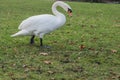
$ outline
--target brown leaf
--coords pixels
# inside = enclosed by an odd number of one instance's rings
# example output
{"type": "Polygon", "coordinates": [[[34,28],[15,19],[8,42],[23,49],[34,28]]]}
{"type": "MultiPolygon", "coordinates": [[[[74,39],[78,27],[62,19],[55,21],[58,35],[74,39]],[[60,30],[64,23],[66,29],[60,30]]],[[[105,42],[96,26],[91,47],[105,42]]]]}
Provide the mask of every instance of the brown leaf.
{"type": "Polygon", "coordinates": [[[70,45],[74,45],[76,43],[72,41],[69,42],[70,45]]]}
{"type": "Polygon", "coordinates": [[[31,70],[29,68],[24,68],[26,69],[23,71],[27,72],[31,70]]]}
{"type": "Polygon", "coordinates": [[[82,50],[86,48],[85,45],[81,45],[79,46],[80,50],[82,50]]]}
{"type": "Polygon", "coordinates": [[[13,75],[14,77],[14,73],[10,72],[9,74],[8,72],[8,76],[12,77],[13,75]]]}
{"type": "Polygon", "coordinates": [[[66,59],[62,59],[61,62],[64,63],[70,63],[72,61],[68,58],[64,58],[66,59]]]}
{"type": "Polygon", "coordinates": [[[51,78],[50,80],[57,80],[55,78],[51,78]]]}
{"type": "Polygon", "coordinates": [[[117,53],[117,50],[113,49],[111,49],[112,54],[113,53],[117,53]]]}
{"type": "Polygon", "coordinates": [[[81,25],[83,28],[87,26],[83,24],[81,25]]]}
{"type": "Polygon", "coordinates": [[[52,71],[48,71],[49,74],[54,74],[54,72],[52,71]]]}
{"type": "Polygon", "coordinates": [[[17,64],[13,63],[12,66],[15,67],[16,65],[17,64]]]}
{"type": "Polygon", "coordinates": [[[52,62],[51,61],[47,61],[47,60],[43,62],[46,64],[52,64],[52,62]]]}
{"type": "Polygon", "coordinates": [[[96,49],[92,48],[88,48],[89,50],[94,51],[96,49]]]}
{"type": "Polygon", "coordinates": [[[47,56],[48,56],[48,53],[40,53],[40,55],[47,56]]]}
{"type": "Polygon", "coordinates": [[[53,41],[53,43],[59,43],[57,41],[53,41]]]}
{"type": "Polygon", "coordinates": [[[24,64],[23,63],[22,67],[25,68],[28,66],[24,64]]]}
{"type": "Polygon", "coordinates": [[[18,49],[16,47],[13,49],[15,53],[18,53],[18,49]]]}

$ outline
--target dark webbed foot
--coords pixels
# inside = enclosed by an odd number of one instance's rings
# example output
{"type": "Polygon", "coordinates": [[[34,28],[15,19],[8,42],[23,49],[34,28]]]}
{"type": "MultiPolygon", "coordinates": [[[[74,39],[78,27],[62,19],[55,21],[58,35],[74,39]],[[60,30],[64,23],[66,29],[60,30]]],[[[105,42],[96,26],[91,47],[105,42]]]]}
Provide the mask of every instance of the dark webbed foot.
{"type": "Polygon", "coordinates": [[[49,46],[40,46],[40,48],[48,49],[52,48],[49,46]]]}

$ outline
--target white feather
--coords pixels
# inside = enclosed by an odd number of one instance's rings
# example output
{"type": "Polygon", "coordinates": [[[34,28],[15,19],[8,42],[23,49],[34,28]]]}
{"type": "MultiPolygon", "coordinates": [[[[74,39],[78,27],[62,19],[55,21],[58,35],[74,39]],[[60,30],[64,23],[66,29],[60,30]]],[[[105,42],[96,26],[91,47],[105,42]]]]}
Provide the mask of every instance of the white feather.
{"type": "Polygon", "coordinates": [[[11,37],[20,36],[24,36],[29,34],[29,32],[25,30],[22,30],[12,35],[11,36],[11,37]]]}

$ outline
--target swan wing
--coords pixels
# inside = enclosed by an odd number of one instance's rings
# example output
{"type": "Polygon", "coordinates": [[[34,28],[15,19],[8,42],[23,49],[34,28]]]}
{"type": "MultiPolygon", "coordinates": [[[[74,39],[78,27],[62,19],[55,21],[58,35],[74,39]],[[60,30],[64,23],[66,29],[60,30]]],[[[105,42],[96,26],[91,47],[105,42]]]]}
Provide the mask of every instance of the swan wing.
{"type": "Polygon", "coordinates": [[[30,17],[23,21],[22,22],[19,26],[18,29],[22,30],[23,29],[30,29],[35,30],[33,29],[38,29],[39,26],[39,28],[42,27],[52,27],[53,26],[54,27],[57,23],[57,18],[56,17],[52,15],[47,14],[45,15],[39,15],[30,17]]]}

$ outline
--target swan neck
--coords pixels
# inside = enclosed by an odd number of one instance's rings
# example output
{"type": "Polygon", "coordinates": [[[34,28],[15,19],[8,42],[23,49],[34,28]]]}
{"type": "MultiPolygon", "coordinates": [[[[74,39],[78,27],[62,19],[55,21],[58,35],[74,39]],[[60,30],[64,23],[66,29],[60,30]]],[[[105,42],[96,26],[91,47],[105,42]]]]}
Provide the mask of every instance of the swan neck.
{"type": "Polygon", "coordinates": [[[60,6],[61,7],[59,3],[54,3],[52,7],[52,11],[54,15],[58,16],[63,15],[64,16],[62,13],[57,10],[57,7],[60,6]]]}
{"type": "Polygon", "coordinates": [[[54,3],[52,7],[52,11],[53,13],[58,19],[59,26],[62,26],[64,23],[65,25],[66,19],[65,15],[60,12],[57,10],[57,6],[59,6],[63,8],[64,9],[62,5],[63,4],[58,3],[54,3]]]}

